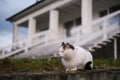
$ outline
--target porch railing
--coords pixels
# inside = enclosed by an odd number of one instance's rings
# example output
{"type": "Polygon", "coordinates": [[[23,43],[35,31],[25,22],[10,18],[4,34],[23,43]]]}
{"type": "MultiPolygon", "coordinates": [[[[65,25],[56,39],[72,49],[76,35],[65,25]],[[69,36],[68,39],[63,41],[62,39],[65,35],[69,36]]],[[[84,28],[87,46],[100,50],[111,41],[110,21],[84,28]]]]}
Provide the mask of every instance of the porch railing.
{"type": "Polygon", "coordinates": [[[92,29],[94,30],[92,32],[88,34],[84,34],[83,31],[82,26],[79,27],[74,29],[73,32],[73,36],[77,37],[76,38],[75,40],[76,42],[74,43],[81,45],[83,45],[87,43],[89,44],[89,42],[94,41],[94,40],[99,38],[100,39],[102,40],[98,40],[102,42],[104,40],[106,40],[111,37],[116,33],[120,32],[120,19],[119,21],[112,24],[110,24],[110,20],[117,15],[119,15],[120,17],[120,10],[118,11],[113,13],[101,18],[96,20],[92,22],[89,26],[94,27],[92,29]],[[94,29],[95,27],[95,31],[94,29]]]}
{"type": "Polygon", "coordinates": [[[29,49],[30,48],[31,48],[37,45],[43,45],[48,44],[46,43],[50,40],[49,35],[49,31],[43,31],[45,32],[41,32],[34,35],[30,38],[25,39],[17,42],[11,45],[9,45],[5,47],[2,49],[1,49],[0,53],[1,51],[0,55],[0,59],[11,56],[12,55],[25,51],[23,52],[27,52],[29,49]]]}
{"type": "Polygon", "coordinates": [[[19,53],[22,51],[28,52],[29,48],[31,48],[37,45],[46,45],[54,43],[58,43],[59,41],[61,44],[61,41],[71,41],[72,39],[73,43],[77,43],[77,45],[82,45],[87,44],[92,41],[93,41],[98,38],[102,39],[98,41],[108,40],[106,39],[112,36],[110,35],[113,35],[118,32],[120,31],[120,21],[115,23],[115,24],[110,25],[110,19],[117,15],[120,15],[120,10],[118,11],[113,13],[101,18],[94,21],[89,25],[92,27],[94,27],[92,33],[86,34],[83,33],[83,29],[82,28],[84,27],[80,26],[82,27],[78,27],[74,29],[73,30],[73,36],[69,38],[63,39],[55,42],[51,40],[53,42],[48,42],[50,41],[49,32],[50,31],[46,31],[38,33],[29,38],[22,40],[6,47],[1,50],[0,59],[11,56],[12,55],[19,53]],[[95,27],[95,31],[94,29],[95,27]]]}

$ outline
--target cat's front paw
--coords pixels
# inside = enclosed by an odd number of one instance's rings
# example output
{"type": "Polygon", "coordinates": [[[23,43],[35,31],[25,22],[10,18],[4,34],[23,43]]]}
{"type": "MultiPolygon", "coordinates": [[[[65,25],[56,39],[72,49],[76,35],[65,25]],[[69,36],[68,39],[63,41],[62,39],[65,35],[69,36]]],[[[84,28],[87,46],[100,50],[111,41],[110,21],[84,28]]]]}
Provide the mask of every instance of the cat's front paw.
{"type": "Polygon", "coordinates": [[[77,70],[76,66],[75,68],[67,69],[66,68],[66,73],[71,72],[76,72],[77,70]]]}

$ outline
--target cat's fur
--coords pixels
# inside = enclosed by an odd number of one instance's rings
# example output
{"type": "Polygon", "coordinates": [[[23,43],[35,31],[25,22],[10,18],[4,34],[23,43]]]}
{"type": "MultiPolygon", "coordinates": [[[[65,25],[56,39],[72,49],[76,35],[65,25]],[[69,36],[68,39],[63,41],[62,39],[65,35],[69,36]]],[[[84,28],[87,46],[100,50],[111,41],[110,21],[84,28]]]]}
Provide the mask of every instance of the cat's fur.
{"type": "Polygon", "coordinates": [[[66,43],[62,42],[62,45],[59,50],[59,54],[61,58],[63,64],[66,68],[66,71],[76,71],[78,69],[84,69],[91,70],[93,67],[93,58],[90,52],[80,47],[71,45],[70,43],[66,43]]]}

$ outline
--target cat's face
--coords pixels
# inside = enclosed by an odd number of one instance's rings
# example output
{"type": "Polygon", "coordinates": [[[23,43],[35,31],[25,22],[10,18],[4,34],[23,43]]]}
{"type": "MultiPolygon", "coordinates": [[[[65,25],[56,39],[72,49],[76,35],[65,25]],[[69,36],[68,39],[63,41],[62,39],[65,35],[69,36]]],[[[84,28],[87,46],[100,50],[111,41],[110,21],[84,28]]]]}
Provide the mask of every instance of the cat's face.
{"type": "Polygon", "coordinates": [[[59,55],[63,58],[71,58],[72,56],[72,54],[75,48],[74,47],[74,46],[69,43],[66,43],[62,42],[61,48],[59,50],[59,55]]]}

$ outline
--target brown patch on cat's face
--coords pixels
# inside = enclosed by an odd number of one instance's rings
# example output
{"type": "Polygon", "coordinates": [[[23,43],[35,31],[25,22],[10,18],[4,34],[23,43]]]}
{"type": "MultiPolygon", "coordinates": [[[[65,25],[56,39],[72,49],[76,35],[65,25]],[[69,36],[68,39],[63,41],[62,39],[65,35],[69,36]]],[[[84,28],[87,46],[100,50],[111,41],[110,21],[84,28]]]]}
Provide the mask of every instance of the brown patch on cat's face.
{"type": "Polygon", "coordinates": [[[69,49],[75,50],[73,49],[75,49],[74,46],[67,42],[67,43],[62,42],[62,46],[64,50],[69,49]]]}

